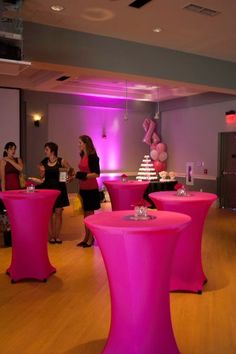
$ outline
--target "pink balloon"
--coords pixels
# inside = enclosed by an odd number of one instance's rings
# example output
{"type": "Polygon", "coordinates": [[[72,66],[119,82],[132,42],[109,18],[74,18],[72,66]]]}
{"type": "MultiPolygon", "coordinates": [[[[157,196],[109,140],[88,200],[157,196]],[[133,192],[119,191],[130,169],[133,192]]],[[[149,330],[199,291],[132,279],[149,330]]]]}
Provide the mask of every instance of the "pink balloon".
{"type": "Polygon", "coordinates": [[[156,149],[154,149],[150,151],[150,155],[152,159],[152,160],[156,161],[158,158],[159,153],[158,152],[156,149]]]}
{"type": "Polygon", "coordinates": [[[166,164],[165,162],[155,161],[153,162],[156,172],[160,172],[164,170],[166,170],[166,164]]]}
{"type": "Polygon", "coordinates": [[[166,144],[162,143],[157,144],[157,147],[156,148],[159,153],[161,152],[165,152],[167,149],[166,144]]]}
{"type": "Polygon", "coordinates": [[[157,150],[157,145],[159,144],[152,143],[150,147],[150,150],[157,150]]]}
{"type": "Polygon", "coordinates": [[[168,156],[167,153],[168,152],[162,151],[164,152],[160,152],[159,155],[159,160],[162,162],[166,161],[168,156]]]}

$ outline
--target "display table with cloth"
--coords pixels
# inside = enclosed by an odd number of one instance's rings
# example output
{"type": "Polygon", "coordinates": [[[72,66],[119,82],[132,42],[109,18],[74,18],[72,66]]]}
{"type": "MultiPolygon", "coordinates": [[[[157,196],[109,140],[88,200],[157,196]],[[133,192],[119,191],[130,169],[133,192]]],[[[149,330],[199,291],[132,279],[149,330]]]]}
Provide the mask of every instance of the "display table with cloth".
{"type": "Polygon", "coordinates": [[[150,182],[140,182],[131,180],[126,182],[123,182],[119,180],[115,180],[113,181],[105,181],[103,182],[109,194],[113,211],[124,210],[129,210],[134,209],[134,205],[144,200],[143,197],[144,193],[148,186],[150,182]]]}
{"type": "Polygon", "coordinates": [[[60,192],[56,190],[38,190],[32,193],[16,190],[18,191],[12,191],[0,192],[0,197],[3,201],[6,207],[11,226],[12,234],[12,257],[11,264],[7,271],[13,282],[14,282],[24,279],[36,279],[44,281],[57,270],[50,264],[48,253],[47,245],[48,237],[48,231],[49,221],[52,214],[54,203],[60,192]]]}
{"type": "Polygon", "coordinates": [[[150,220],[133,220],[134,212],[128,211],[117,211],[94,214],[85,218],[85,225],[93,232],[101,251],[107,272],[111,297],[111,323],[109,336],[103,354],[175,354],[179,353],[173,333],[170,314],[169,291],[169,284],[173,255],[179,234],[189,223],[191,219],[189,216],[177,213],[150,211],[150,220]]]}
{"type": "Polygon", "coordinates": [[[204,284],[207,280],[207,278],[203,271],[201,249],[203,230],[205,220],[209,209],[211,205],[217,198],[215,194],[199,192],[189,192],[189,196],[177,196],[175,192],[168,191],[170,192],[159,192],[148,194],[155,204],[158,210],[171,211],[187,214],[193,219],[187,228],[183,230],[180,236],[176,247],[170,285],[170,290],[174,291],[179,290],[201,293],[204,284]]]}
{"type": "Polygon", "coordinates": [[[151,205],[154,209],[155,208],[155,204],[153,202],[149,197],[149,194],[152,193],[160,191],[174,191],[175,185],[179,182],[176,180],[168,180],[166,181],[150,181],[150,182],[144,194],[144,199],[148,201],[151,205]]]}

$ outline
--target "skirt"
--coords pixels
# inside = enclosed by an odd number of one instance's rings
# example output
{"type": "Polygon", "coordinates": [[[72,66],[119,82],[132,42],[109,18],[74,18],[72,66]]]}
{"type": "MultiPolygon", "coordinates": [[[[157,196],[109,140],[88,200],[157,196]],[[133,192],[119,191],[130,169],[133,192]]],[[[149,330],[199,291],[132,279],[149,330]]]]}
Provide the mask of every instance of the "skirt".
{"type": "Polygon", "coordinates": [[[79,192],[83,202],[83,207],[84,211],[92,211],[100,209],[100,196],[99,191],[98,189],[86,190],[80,189],[80,191],[79,192]]]}

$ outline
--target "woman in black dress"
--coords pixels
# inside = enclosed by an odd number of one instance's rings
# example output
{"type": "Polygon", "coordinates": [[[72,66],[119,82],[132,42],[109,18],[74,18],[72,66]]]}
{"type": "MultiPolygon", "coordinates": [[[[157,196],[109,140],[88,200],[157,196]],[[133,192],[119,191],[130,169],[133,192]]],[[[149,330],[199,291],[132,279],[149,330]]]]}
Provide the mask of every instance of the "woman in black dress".
{"type": "MultiPolygon", "coordinates": [[[[76,174],[76,178],[79,179],[79,192],[81,196],[83,201],[84,217],[94,214],[94,211],[100,208],[100,198],[97,180],[96,178],[100,175],[99,157],[98,157],[93,143],[91,138],[87,135],[83,135],[79,137],[79,141],[80,155],[81,159],[79,163],[79,170],[76,174]]],[[[83,240],[77,244],[77,246],[87,248],[85,247],[90,247],[94,244],[94,239],[92,233],[85,226],[85,236],[83,240]]]]}
{"type": "Polygon", "coordinates": [[[44,189],[55,189],[61,192],[56,201],[54,207],[54,212],[51,219],[50,228],[50,234],[49,243],[55,244],[56,243],[61,244],[62,242],[59,236],[60,234],[62,223],[62,212],[64,207],[69,206],[69,201],[67,192],[66,183],[59,180],[60,173],[60,169],[65,169],[67,172],[69,177],[68,177],[67,181],[70,181],[71,177],[73,174],[73,170],[67,161],[60,157],[58,157],[58,145],[52,142],[49,142],[44,145],[46,157],[42,160],[39,167],[40,171],[40,176],[43,182],[37,188],[44,189]]]}

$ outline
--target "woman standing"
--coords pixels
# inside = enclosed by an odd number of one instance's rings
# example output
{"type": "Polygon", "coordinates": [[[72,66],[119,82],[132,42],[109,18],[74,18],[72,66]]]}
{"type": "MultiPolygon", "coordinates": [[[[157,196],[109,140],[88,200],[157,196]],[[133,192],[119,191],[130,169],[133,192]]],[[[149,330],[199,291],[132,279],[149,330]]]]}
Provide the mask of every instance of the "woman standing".
{"type": "Polygon", "coordinates": [[[16,149],[16,144],[13,142],[9,142],[5,145],[4,149],[3,158],[0,163],[1,191],[21,189],[20,184],[19,176],[23,169],[23,163],[21,159],[15,157],[16,149]]]}
{"type": "MultiPolygon", "coordinates": [[[[61,244],[62,240],[60,239],[60,235],[62,223],[62,216],[63,208],[69,205],[69,201],[67,191],[66,182],[60,182],[60,169],[64,169],[71,177],[73,173],[73,170],[67,161],[60,157],[58,157],[58,145],[52,142],[45,143],[44,149],[46,157],[42,160],[39,167],[40,171],[40,176],[42,179],[42,183],[37,188],[44,189],[55,189],[61,192],[56,201],[54,207],[54,212],[51,219],[50,228],[50,234],[49,243],[56,244],[54,243],[61,244]]],[[[70,178],[69,176],[68,181],[70,178]]]]}
{"type": "MultiPolygon", "coordinates": [[[[21,188],[20,183],[20,174],[23,169],[23,163],[21,159],[15,157],[16,149],[16,144],[13,142],[8,142],[4,148],[3,158],[0,162],[0,177],[1,183],[0,188],[3,192],[7,190],[16,190],[21,188]]],[[[5,246],[11,246],[11,233],[10,226],[8,218],[5,207],[1,199],[0,200],[0,222],[3,233],[4,241],[5,246]]]]}
{"type": "MultiPolygon", "coordinates": [[[[81,159],[79,165],[79,172],[76,173],[76,178],[79,179],[79,192],[83,201],[84,217],[94,214],[94,211],[100,208],[100,199],[98,185],[96,178],[100,175],[99,157],[98,157],[93,143],[91,138],[87,135],[83,135],[79,137],[79,143],[80,153],[81,159]]],[[[91,232],[85,226],[85,236],[83,240],[77,244],[77,246],[86,248],[92,246],[94,242],[94,238],[91,232]]]]}

